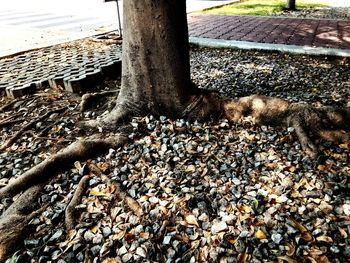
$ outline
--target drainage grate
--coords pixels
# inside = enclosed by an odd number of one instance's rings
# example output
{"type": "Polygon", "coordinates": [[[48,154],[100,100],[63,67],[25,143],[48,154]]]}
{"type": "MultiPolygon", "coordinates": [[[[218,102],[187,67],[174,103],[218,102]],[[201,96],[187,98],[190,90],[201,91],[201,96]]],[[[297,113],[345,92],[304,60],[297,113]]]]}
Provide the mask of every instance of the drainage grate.
{"type": "Polygon", "coordinates": [[[63,44],[37,50],[31,51],[8,58],[0,59],[0,91],[5,90],[8,97],[16,98],[32,92],[36,89],[48,85],[52,88],[62,87],[67,90],[73,92],[78,92],[95,85],[102,81],[102,78],[108,76],[113,78],[120,76],[121,66],[121,46],[117,44],[107,44],[102,41],[97,41],[89,39],[77,41],[67,44],[63,44]]]}

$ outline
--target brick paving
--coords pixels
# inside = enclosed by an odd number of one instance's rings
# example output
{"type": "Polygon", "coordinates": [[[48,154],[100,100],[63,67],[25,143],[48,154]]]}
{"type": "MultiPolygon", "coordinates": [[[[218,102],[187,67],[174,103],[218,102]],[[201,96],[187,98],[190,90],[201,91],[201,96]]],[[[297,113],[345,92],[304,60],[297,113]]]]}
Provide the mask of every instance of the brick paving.
{"type": "Polygon", "coordinates": [[[260,43],[278,44],[328,48],[345,49],[350,49],[350,21],[340,20],[324,20],[296,18],[267,17],[255,16],[221,15],[193,14],[188,15],[189,33],[190,37],[196,37],[218,39],[255,42],[260,43]]]}

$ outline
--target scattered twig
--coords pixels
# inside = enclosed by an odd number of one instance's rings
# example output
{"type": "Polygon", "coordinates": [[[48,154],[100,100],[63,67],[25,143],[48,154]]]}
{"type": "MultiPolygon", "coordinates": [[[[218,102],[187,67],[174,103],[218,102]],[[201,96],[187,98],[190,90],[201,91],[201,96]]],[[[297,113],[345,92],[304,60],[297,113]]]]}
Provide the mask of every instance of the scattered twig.
{"type": "Polygon", "coordinates": [[[56,113],[58,113],[66,110],[67,109],[67,105],[63,107],[59,108],[49,111],[45,114],[41,116],[36,119],[31,121],[14,134],[13,136],[3,143],[4,144],[0,147],[0,151],[1,151],[7,148],[13,144],[23,133],[25,131],[30,128],[36,123],[44,119],[48,118],[51,114],[56,113]]]}
{"type": "Polygon", "coordinates": [[[91,176],[87,175],[83,177],[82,177],[77,187],[71,200],[66,209],[65,214],[65,223],[67,230],[70,230],[74,228],[76,221],[77,214],[76,207],[81,201],[82,196],[88,184],[88,182],[90,177],[91,176]]]}
{"type": "Polygon", "coordinates": [[[19,114],[18,114],[11,116],[7,118],[0,122],[0,127],[4,127],[8,125],[14,124],[19,122],[23,122],[24,120],[23,118],[15,119],[14,118],[19,116],[19,114]]]}
{"type": "Polygon", "coordinates": [[[11,101],[1,107],[0,108],[0,112],[6,111],[6,110],[19,101],[23,100],[21,99],[15,99],[11,101]]]}
{"type": "Polygon", "coordinates": [[[55,122],[50,125],[49,125],[42,130],[37,136],[38,137],[44,137],[43,135],[49,130],[57,124],[59,123],[59,121],[55,121],[55,122]]]}

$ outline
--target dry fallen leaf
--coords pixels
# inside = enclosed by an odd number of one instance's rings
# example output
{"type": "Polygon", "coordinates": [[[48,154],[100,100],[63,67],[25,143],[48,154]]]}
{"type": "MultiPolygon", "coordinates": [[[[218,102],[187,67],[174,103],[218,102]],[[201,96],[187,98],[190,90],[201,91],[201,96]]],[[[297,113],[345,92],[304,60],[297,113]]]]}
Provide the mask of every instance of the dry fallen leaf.
{"type": "Polygon", "coordinates": [[[100,226],[96,225],[92,227],[91,230],[92,233],[96,234],[99,229],[99,227],[100,226]]]}
{"type": "Polygon", "coordinates": [[[114,258],[107,258],[103,260],[102,263],[120,263],[121,261],[114,258]]]}
{"type": "Polygon", "coordinates": [[[138,216],[142,216],[144,214],[142,208],[139,203],[130,197],[126,197],[125,200],[125,202],[132,211],[138,216]]]}
{"type": "Polygon", "coordinates": [[[323,255],[318,258],[318,263],[330,263],[330,262],[326,255],[323,255]]]}
{"type": "Polygon", "coordinates": [[[126,230],[123,230],[113,236],[113,240],[120,240],[125,236],[126,232],[126,230]]]}
{"type": "Polygon", "coordinates": [[[293,223],[296,228],[302,233],[307,232],[308,230],[308,229],[294,219],[292,218],[289,219],[293,222],[293,223]]]}
{"type": "Polygon", "coordinates": [[[296,228],[301,232],[301,238],[306,241],[308,241],[308,242],[313,240],[314,238],[310,232],[309,232],[307,228],[295,220],[296,219],[291,218],[290,219],[293,223],[296,228]]]}
{"type": "Polygon", "coordinates": [[[318,241],[322,241],[328,243],[333,243],[333,239],[331,237],[327,236],[320,236],[315,239],[318,241]]]}
{"type": "Polygon", "coordinates": [[[244,211],[246,213],[253,213],[253,211],[251,207],[247,205],[244,204],[240,206],[239,209],[240,211],[244,211]]]}
{"type": "Polygon", "coordinates": [[[303,232],[301,235],[301,238],[306,241],[309,242],[313,240],[314,238],[312,235],[308,230],[307,232],[303,232]]]}
{"type": "Polygon", "coordinates": [[[347,143],[343,143],[345,144],[340,144],[339,147],[343,149],[349,149],[349,144],[347,143]]]}
{"type": "Polygon", "coordinates": [[[288,168],[289,172],[294,173],[296,171],[296,167],[295,166],[291,166],[288,168]]]}
{"type": "Polygon", "coordinates": [[[94,188],[90,190],[90,195],[97,196],[106,196],[106,194],[100,191],[96,188],[94,188]]]}
{"type": "Polygon", "coordinates": [[[308,251],[311,256],[315,259],[316,259],[320,256],[324,254],[325,253],[321,250],[315,247],[313,247],[308,250],[308,251]]]}
{"type": "Polygon", "coordinates": [[[343,238],[347,238],[348,237],[348,233],[342,228],[339,227],[338,229],[340,233],[343,238]]]}
{"type": "Polygon", "coordinates": [[[243,263],[247,261],[249,257],[249,254],[248,254],[244,252],[242,254],[241,252],[238,256],[237,261],[239,263],[243,263]]]}
{"type": "Polygon", "coordinates": [[[261,240],[264,239],[266,239],[266,235],[260,228],[255,234],[256,237],[261,240]]]}
{"type": "Polygon", "coordinates": [[[295,252],[295,245],[291,243],[286,242],[285,244],[287,247],[288,248],[286,253],[288,257],[289,256],[293,256],[295,252]]]}
{"type": "Polygon", "coordinates": [[[197,226],[198,228],[199,226],[198,222],[195,216],[191,214],[190,214],[186,216],[185,215],[185,220],[188,224],[197,226]]]}
{"type": "Polygon", "coordinates": [[[299,262],[287,256],[279,256],[278,259],[279,261],[291,263],[297,263],[299,262]]]}
{"type": "Polygon", "coordinates": [[[315,259],[311,257],[307,257],[308,261],[310,261],[312,263],[318,263],[315,259]]]}
{"type": "Polygon", "coordinates": [[[239,238],[235,238],[232,234],[226,234],[225,233],[224,238],[226,241],[227,242],[230,244],[233,244],[231,245],[235,244],[238,239],[239,238]]]}

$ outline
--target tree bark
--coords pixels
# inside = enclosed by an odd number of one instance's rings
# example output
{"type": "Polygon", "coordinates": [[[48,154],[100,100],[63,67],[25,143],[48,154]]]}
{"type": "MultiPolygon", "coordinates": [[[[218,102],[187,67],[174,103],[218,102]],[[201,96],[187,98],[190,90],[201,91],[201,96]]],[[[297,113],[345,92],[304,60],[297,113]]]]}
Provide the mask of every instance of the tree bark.
{"type": "Polygon", "coordinates": [[[285,9],[286,10],[292,10],[290,11],[296,10],[296,0],[287,0],[287,5],[285,9]]]}
{"type": "Polygon", "coordinates": [[[146,0],[129,0],[123,2],[124,14],[124,29],[123,44],[122,67],[122,87],[117,100],[117,104],[113,112],[105,122],[107,122],[120,117],[121,112],[128,112],[132,115],[137,115],[151,113],[157,115],[162,114],[172,117],[179,117],[180,113],[185,109],[190,101],[195,89],[193,88],[190,77],[188,30],[186,14],[186,0],[171,1],[157,0],[150,1],[146,0]]]}

